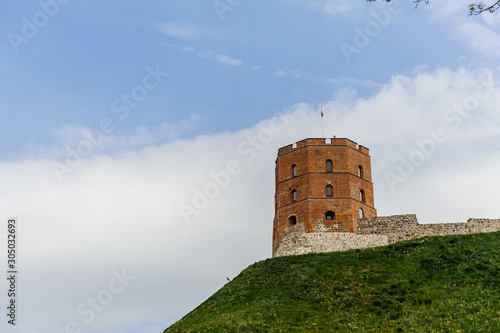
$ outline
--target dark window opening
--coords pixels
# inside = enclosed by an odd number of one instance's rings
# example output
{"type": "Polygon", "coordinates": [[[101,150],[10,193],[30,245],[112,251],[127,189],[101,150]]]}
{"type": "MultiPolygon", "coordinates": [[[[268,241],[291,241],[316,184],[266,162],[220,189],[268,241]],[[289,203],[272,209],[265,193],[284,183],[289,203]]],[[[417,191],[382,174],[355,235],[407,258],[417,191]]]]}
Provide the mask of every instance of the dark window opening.
{"type": "Polygon", "coordinates": [[[333,186],[329,185],[326,188],[326,195],[329,197],[333,196],[333,186]]]}
{"type": "Polygon", "coordinates": [[[363,168],[360,164],[358,167],[358,176],[361,178],[363,178],[363,168]]]}
{"type": "Polygon", "coordinates": [[[360,193],[360,201],[364,203],[365,203],[365,194],[364,190],[361,190],[360,193]]]}
{"type": "Polygon", "coordinates": [[[293,215],[288,218],[290,219],[288,219],[291,225],[295,225],[297,223],[297,219],[295,215],[293,215]]]}
{"type": "Polygon", "coordinates": [[[327,211],[325,214],[326,221],[327,220],[334,220],[335,218],[335,213],[331,211],[327,211]]]}
{"type": "Polygon", "coordinates": [[[332,172],[332,168],[333,164],[331,160],[327,160],[326,164],[327,172],[332,172]]]}
{"type": "Polygon", "coordinates": [[[292,175],[293,177],[297,176],[297,167],[294,163],[294,165],[292,165],[292,175]]]}
{"type": "Polygon", "coordinates": [[[296,190],[292,190],[292,199],[294,202],[297,201],[297,192],[296,190]]]}

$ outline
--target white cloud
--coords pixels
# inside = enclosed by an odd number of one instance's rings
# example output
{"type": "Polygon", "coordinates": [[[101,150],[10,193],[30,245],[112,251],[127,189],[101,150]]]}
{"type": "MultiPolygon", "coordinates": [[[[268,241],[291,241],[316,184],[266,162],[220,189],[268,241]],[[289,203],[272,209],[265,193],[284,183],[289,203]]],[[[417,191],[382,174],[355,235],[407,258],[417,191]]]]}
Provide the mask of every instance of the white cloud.
{"type": "Polygon", "coordinates": [[[347,15],[353,13],[359,6],[354,1],[344,0],[285,0],[290,2],[299,4],[311,10],[320,11],[327,14],[340,15],[347,15]]]}
{"type": "Polygon", "coordinates": [[[283,70],[278,70],[274,72],[273,75],[274,76],[277,78],[282,78],[286,76],[287,74],[287,72],[283,70]]]}
{"type": "Polygon", "coordinates": [[[484,13],[488,15],[481,15],[480,18],[490,27],[494,28],[499,26],[500,24],[500,17],[497,15],[486,13],[484,13]]]}
{"type": "MultiPolygon", "coordinates": [[[[63,160],[68,157],[70,151],[83,151],[82,147],[90,147],[88,155],[99,153],[113,153],[130,149],[139,149],[149,145],[156,145],[172,141],[196,130],[201,120],[200,116],[193,114],[189,118],[173,123],[168,123],[164,122],[157,125],[148,127],[143,125],[134,129],[132,133],[119,135],[114,133],[106,134],[102,133],[100,129],[77,126],[66,124],[53,131],[52,135],[54,139],[54,143],[52,147],[45,147],[35,146],[31,148],[32,156],[51,156],[63,160]]],[[[87,155],[86,151],[85,153],[80,155],[87,155]]]]}
{"type": "Polygon", "coordinates": [[[453,28],[456,33],[454,38],[465,42],[473,49],[481,55],[496,58],[500,57],[500,36],[496,30],[500,22],[498,15],[492,15],[485,13],[478,16],[467,16],[468,12],[468,6],[471,2],[467,0],[460,0],[451,2],[441,2],[437,1],[430,4],[432,10],[429,11],[432,19],[453,28]]]}
{"type": "MultiPolygon", "coordinates": [[[[234,58],[228,55],[222,54],[216,54],[215,52],[208,50],[204,50],[200,51],[196,50],[193,46],[181,46],[181,50],[192,53],[201,58],[213,58],[218,62],[225,65],[233,67],[241,66],[243,62],[242,60],[234,58]]],[[[258,66],[253,66],[249,69],[256,69],[261,68],[258,66]]]]}
{"type": "MultiPolygon", "coordinates": [[[[497,142],[500,137],[500,116],[493,113],[500,98],[498,87],[491,93],[482,86],[483,78],[488,72],[469,72],[465,70],[452,71],[448,69],[442,69],[435,72],[418,72],[415,77],[396,76],[378,94],[367,100],[359,100],[352,105],[333,102],[325,106],[325,121],[332,125],[333,129],[328,128],[327,133],[335,133],[339,136],[357,137],[361,144],[365,144],[372,148],[373,170],[379,170],[374,173],[376,198],[380,214],[384,215],[396,213],[416,212],[422,221],[464,221],[467,217],[484,216],[495,217],[500,214],[498,210],[486,204],[467,191],[463,181],[465,176],[469,181],[478,180],[477,187],[481,187],[488,192],[491,185],[485,186],[497,159],[495,155],[489,156],[489,152],[497,154],[496,148],[492,148],[492,142],[497,142]],[[425,157],[422,165],[414,166],[408,177],[404,177],[405,181],[397,183],[393,193],[385,177],[386,172],[398,173],[398,169],[402,163],[400,159],[408,160],[420,151],[426,151],[418,146],[427,143],[429,147],[435,146],[435,150],[425,157]],[[447,138],[444,142],[432,144],[428,142],[435,130],[443,130],[447,138]],[[449,175],[457,173],[458,166],[469,165],[476,164],[477,169],[468,168],[469,176],[464,170],[460,177],[454,178],[449,175]],[[447,196],[448,204],[440,209],[429,208],[436,202],[443,203],[442,195],[447,196]],[[453,204],[468,199],[469,205],[465,207],[453,204]],[[461,179],[448,191],[449,183],[461,179]],[[442,191],[434,191],[435,187],[441,187],[442,191]],[[488,97],[477,99],[475,95],[488,97]],[[480,159],[484,165],[477,163],[480,159]]],[[[500,179],[493,179],[489,182],[498,183],[500,179]]],[[[492,191],[485,196],[496,196],[492,191]]]]}
{"type": "Polygon", "coordinates": [[[201,58],[209,58],[213,56],[214,54],[214,52],[207,50],[202,50],[204,51],[195,52],[196,56],[200,57],[201,58]]]}
{"type": "Polygon", "coordinates": [[[212,29],[205,29],[198,26],[192,23],[188,23],[186,22],[182,23],[176,22],[170,22],[166,23],[162,23],[157,25],[157,29],[161,32],[169,36],[184,39],[197,39],[211,37],[216,37],[220,34],[212,29]]]}
{"type": "Polygon", "coordinates": [[[303,71],[298,69],[286,70],[281,69],[273,72],[273,76],[278,79],[287,78],[306,80],[317,82],[322,82],[339,86],[341,90],[337,91],[336,95],[343,94],[347,91],[352,91],[353,87],[358,87],[367,88],[373,91],[375,91],[380,88],[380,84],[370,80],[363,80],[352,78],[348,78],[343,76],[339,77],[327,77],[323,75],[303,71]]]}
{"type": "Polygon", "coordinates": [[[141,126],[135,129],[135,132],[131,135],[123,135],[119,137],[113,137],[107,138],[106,144],[110,149],[114,149],[117,147],[127,148],[136,147],[142,147],[171,141],[180,137],[184,134],[191,132],[197,128],[201,120],[200,116],[192,115],[188,118],[174,123],[165,123],[165,122],[153,127],[141,126]]]}
{"type": "Polygon", "coordinates": [[[277,78],[282,78],[287,77],[295,79],[301,79],[318,80],[322,80],[329,81],[328,79],[323,77],[323,76],[306,72],[303,71],[298,69],[294,69],[290,70],[278,70],[273,73],[273,76],[277,78]]]}
{"type": "Polygon", "coordinates": [[[217,61],[226,65],[233,66],[239,66],[243,63],[242,62],[241,60],[235,59],[227,55],[218,55],[216,58],[217,61]]]}
{"type": "Polygon", "coordinates": [[[465,38],[471,48],[483,55],[490,57],[499,58],[500,56],[500,34],[495,31],[491,28],[485,25],[473,22],[461,22],[461,24],[457,24],[457,32],[465,38]]]}
{"type": "MultiPolygon", "coordinates": [[[[342,86],[344,89],[348,87],[362,87],[371,89],[372,91],[376,91],[380,88],[380,84],[370,80],[363,79],[359,79],[343,77],[327,77],[329,78],[325,78],[325,82],[342,86]]],[[[346,91],[341,91],[344,92],[346,91]]]]}
{"type": "MultiPolygon", "coordinates": [[[[289,108],[290,120],[271,123],[268,119],[242,131],[201,136],[190,140],[163,140],[168,129],[143,127],[130,135],[115,140],[124,148],[122,153],[110,155],[98,153],[88,157],[62,182],[57,181],[48,158],[0,163],[0,179],[5,190],[0,193],[0,216],[18,216],[20,225],[19,248],[23,258],[20,262],[23,282],[20,286],[21,321],[17,332],[60,332],[67,321],[75,321],[83,331],[118,332],[122,329],[149,324],[141,331],[148,332],[154,327],[166,327],[195,307],[224,284],[226,276],[232,278],[252,262],[270,257],[272,224],[274,209],[274,164],[277,148],[308,137],[319,137],[321,133],[319,106],[297,104],[289,108]],[[78,306],[107,286],[116,268],[136,277],[89,323],[75,311],[78,306]],[[186,222],[179,208],[183,205],[195,206],[198,191],[209,195],[208,203],[186,222]],[[231,163],[237,163],[239,171],[229,178],[227,168],[234,170],[231,163]]],[[[500,217],[500,209],[496,203],[500,179],[496,175],[500,154],[497,143],[500,137],[500,116],[496,110],[500,99],[500,89],[496,87],[475,107],[469,110],[457,129],[442,119],[445,113],[476,95],[483,72],[443,69],[431,72],[421,69],[412,76],[396,76],[375,95],[367,99],[352,99],[352,95],[323,104],[325,132],[327,136],[348,137],[371,150],[376,207],[380,215],[416,213],[421,221],[464,221],[470,217],[500,217]],[[418,148],[415,140],[426,141],[437,127],[445,130],[448,137],[446,141],[436,145],[433,153],[391,192],[383,174],[397,171],[400,155],[405,158],[418,148]]],[[[72,133],[61,130],[61,136],[72,139],[72,133]]],[[[0,259],[5,263],[3,250],[0,259]]],[[[5,280],[0,285],[4,290],[5,280]]]]}
{"type": "Polygon", "coordinates": [[[190,52],[194,52],[194,48],[195,47],[191,46],[185,45],[187,46],[182,46],[181,50],[182,49],[184,51],[190,52]]]}
{"type": "Polygon", "coordinates": [[[327,13],[332,14],[348,14],[355,10],[355,4],[353,7],[353,1],[345,0],[326,0],[324,1],[316,1],[317,3],[319,2],[322,10],[327,13]]]}

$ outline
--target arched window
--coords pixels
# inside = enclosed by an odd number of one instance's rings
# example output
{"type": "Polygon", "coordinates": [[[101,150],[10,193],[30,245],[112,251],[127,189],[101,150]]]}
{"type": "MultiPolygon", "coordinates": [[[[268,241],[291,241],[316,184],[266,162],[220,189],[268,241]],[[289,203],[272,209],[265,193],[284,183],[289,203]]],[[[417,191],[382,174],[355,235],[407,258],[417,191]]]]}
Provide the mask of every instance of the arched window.
{"type": "Polygon", "coordinates": [[[365,203],[365,194],[364,190],[361,190],[360,193],[360,201],[364,203],[365,203]]]}
{"type": "Polygon", "coordinates": [[[291,215],[288,219],[291,225],[295,225],[297,223],[297,219],[295,215],[291,215]]]}
{"type": "Polygon", "coordinates": [[[297,192],[296,190],[292,190],[292,198],[293,202],[297,201],[297,192]]]}
{"type": "Polygon", "coordinates": [[[332,172],[332,168],[333,164],[332,160],[327,160],[326,163],[326,169],[327,169],[326,171],[328,172],[332,172]]]}
{"type": "Polygon", "coordinates": [[[327,197],[332,197],[333,195],[333,186],[331,185],[327,185],[326,188],[326,193],[327,197]]]}
{"type": "Polygon", "coordinates": [[[335,218],[335,213],[331,211],[327,211],[325,214],[326,221],[327,220],[334,220],[335,218]]]}
{"type": "Polygon", "coordinates": [[[294,163],[294,165],[292,165],[292,175],[293,177],[297,176],[297,167],[294,163]]]}
{"type": "Polygon", "coordinates": [[[362,208],[359,208],[359,218],[364,218],[364,212],[362,208]]]}
{"type": "Polygon", "coordinates": [[[358,176],[361,178],[363,178],[363,168],[360,164],[358,167],[358,176]]]}

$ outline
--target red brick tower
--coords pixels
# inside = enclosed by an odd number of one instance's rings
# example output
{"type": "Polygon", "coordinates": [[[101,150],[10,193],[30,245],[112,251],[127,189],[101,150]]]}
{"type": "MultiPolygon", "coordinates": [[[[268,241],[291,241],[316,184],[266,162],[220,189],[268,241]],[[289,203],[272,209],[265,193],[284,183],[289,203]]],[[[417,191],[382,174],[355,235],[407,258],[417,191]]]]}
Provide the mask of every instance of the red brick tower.
{"type": "Polygon", "coordinates": [[[307,232],[313,232],[318,222],[330,226],[336,226],[341,225],[350,232],[357,232],[357,220],[361,217],[377,217],[374,205],[373,184],[371,180],[371,163],[368,149],[348,139],[333,138],[331,139],[306,139],[279,149],[276,164],[275,214],[273,232],[273,256],[287,227],[297,224],[304,224],[307,232]]]}

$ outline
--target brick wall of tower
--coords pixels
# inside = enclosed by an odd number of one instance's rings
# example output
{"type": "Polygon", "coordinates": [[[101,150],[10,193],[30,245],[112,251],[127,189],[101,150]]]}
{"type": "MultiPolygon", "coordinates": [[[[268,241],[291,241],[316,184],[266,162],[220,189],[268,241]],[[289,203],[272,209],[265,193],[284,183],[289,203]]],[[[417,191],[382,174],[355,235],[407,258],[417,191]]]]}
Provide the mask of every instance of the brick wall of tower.
{"type": "Polygon", "coordinates": [[[286,228],[291,227],[290,216],[294,215],[297,223],[301,223],[307,232],[313,232],[319,222],[329,227],[340,223],[350,232],[356,233],[360,206],[364,211],[365,217],[376,217],[376,211],[374,205],[373,185],[371,181],[371,165],[368,149],[350,140],[332,138],[334,139],[306,139],[279,149],[276,167],[275,215],[273,233],[273,253],[279,244],[286,228]],[[324,214],[328,211],[335,212],[335,219],[327,220],[324,214]],[[327,197],[326,188],[328,184],[333,187],[333,197],[327,197]],[[326,172],[326,160],[332,160],[332,172],[326,172]],[[292,190],[297,192],[297,202],[293,201],[292,190]],[[297,175],[293,176],[292,165],[296,165],[297,175]],[[358,168],[362,166],[362,177],[358,177],[358,168]],[[360,190],[364,191],[363,203],[360,196],[360,190]]]}

